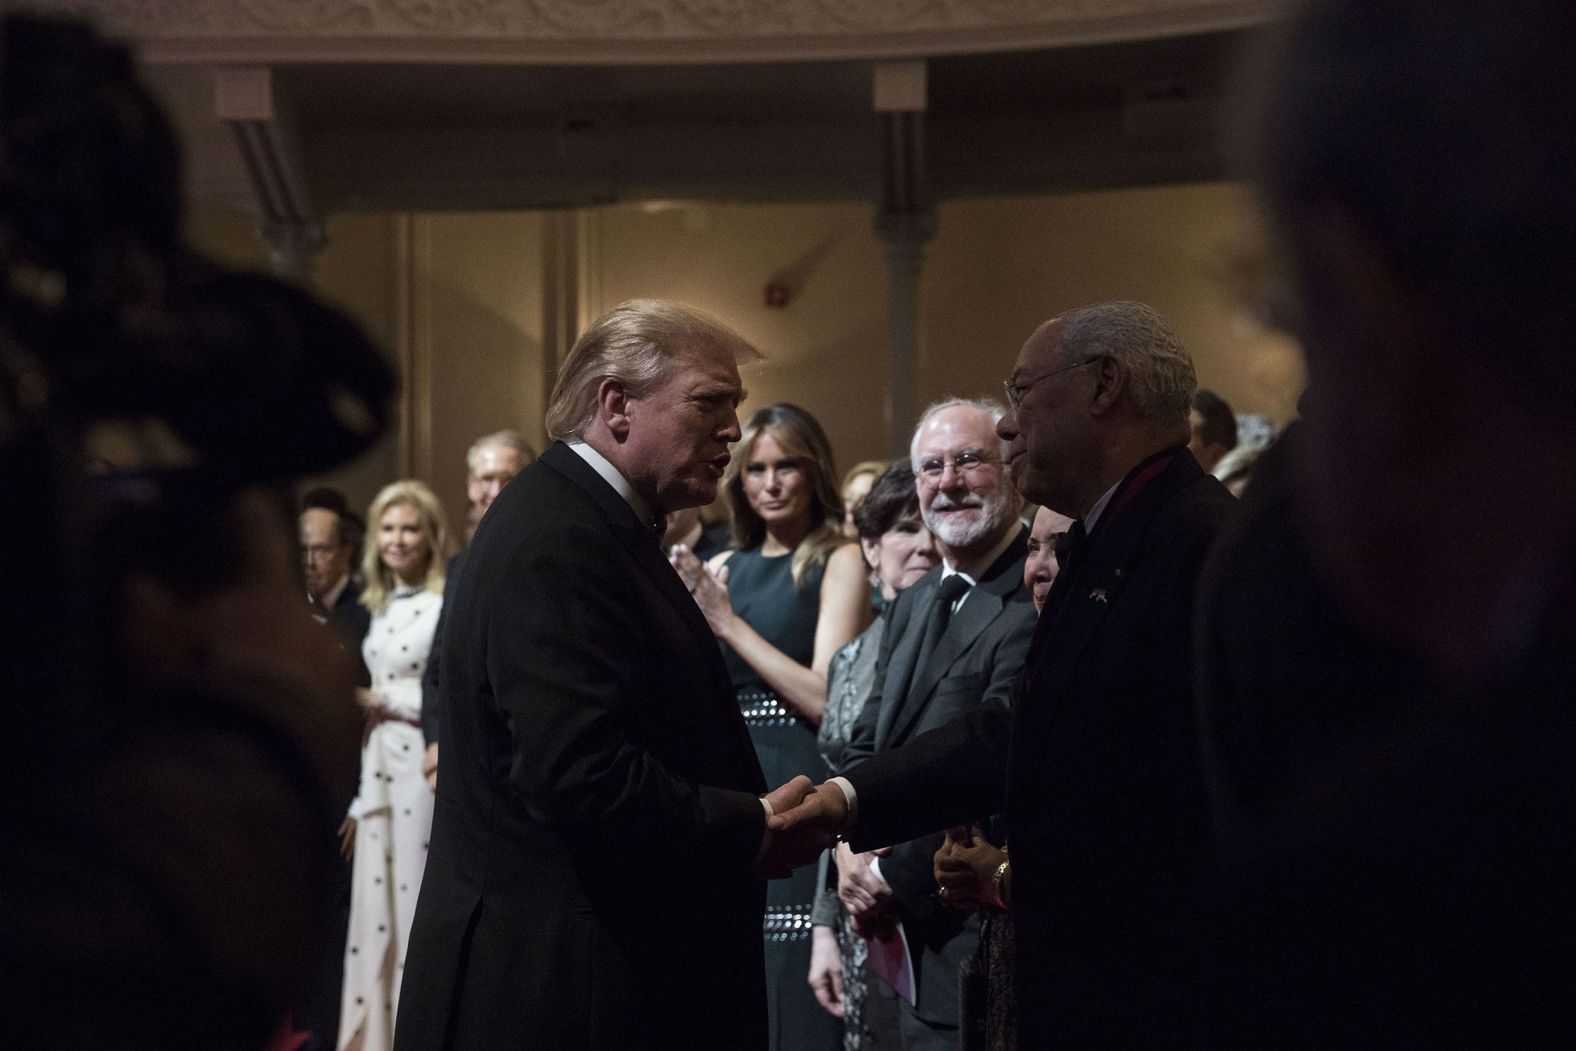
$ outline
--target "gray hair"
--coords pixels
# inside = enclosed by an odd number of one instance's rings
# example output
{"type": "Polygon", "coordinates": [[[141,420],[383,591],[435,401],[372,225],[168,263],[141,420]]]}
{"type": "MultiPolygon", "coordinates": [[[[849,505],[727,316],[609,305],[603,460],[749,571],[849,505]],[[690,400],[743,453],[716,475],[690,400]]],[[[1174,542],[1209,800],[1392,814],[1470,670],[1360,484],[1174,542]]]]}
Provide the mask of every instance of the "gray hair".
{"type": "Polygon", "coordinates": [[[760,352],[720,320],[700,310],[675,302],[653,299],[635,299],[620,304],[596,320],[578,339],[560,368],[545,417],[545,430],[552,440],[581,441],[595,417],[598,388],[604,379],[616,379],[635,397],[645,394],[668,378],[675,360],[694,348],[718,348],[727,351],[738,364],[760,359],[760,352]]]}
{"type": "MultiPolygon", "coordinates": [[[[917,472],[919,468],[917,450],[920,435],[925,426],[932,417],[941,411],[961,407],[972,408],[988,416],[994,429],[1006,413],[1006,408],[993,399],[968,399],[956,397],[949,397],[931,404],[925,409],[917,422],[911,437],[910,452],[911,468],[917,472]]],[[[1007,443],[998,439],[998,454],[1004,461],[1007,454],[1007,443]]]]}
{"type": "Polygon", "coordinates": [[[528,463],[536,458],[536,450],[516,430],[506,429],[479,438],[471,445],[466,455],[467,468],[473,476],[477,474],[477,462],[482,450],[491,447],[499,447],[512,449],[518,454],[523,462],[528,463]]]}
{"type": "Polygon", "coordinates": [[[1108,355],[1123,363],[1127,369],[1133,403],[1140,417],[1157,422],[1187,424],[1197,381],[1191,359],[1170,323],[1154,309],[1136,302],[1114,302],[1081,307],[1061,314],[1060,342],[1068,361],[1108,355]]]}

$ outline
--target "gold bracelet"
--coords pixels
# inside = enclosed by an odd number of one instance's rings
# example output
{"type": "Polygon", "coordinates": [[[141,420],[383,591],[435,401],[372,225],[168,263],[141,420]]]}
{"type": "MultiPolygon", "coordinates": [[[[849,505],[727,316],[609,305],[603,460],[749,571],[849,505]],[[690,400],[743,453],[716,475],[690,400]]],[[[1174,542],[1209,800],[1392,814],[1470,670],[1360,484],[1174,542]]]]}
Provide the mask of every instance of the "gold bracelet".
{"type": "Polygon", "coordinates": [[[1008,884],[1008,875],[1010,871],[1010,859],[1004,859],[995,869],[991,883],[992,887],[993,903],[999,908],[1005,911],[1010,907],[1006,891],[1008,884]]]}

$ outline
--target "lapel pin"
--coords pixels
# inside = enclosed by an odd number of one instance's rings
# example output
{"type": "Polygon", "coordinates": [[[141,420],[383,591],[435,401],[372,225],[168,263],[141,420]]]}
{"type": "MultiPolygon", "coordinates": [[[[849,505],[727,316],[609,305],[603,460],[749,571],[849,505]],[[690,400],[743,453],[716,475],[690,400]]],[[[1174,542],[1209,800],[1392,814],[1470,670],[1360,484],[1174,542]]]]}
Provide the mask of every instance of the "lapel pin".
{"type": "Polygon", "coordinates": [[[1101,604],[1107,604],[1108,602],[1106,591],[1104,588],[1093,588],[1090,593],[1089,598],[1101,604]]]}

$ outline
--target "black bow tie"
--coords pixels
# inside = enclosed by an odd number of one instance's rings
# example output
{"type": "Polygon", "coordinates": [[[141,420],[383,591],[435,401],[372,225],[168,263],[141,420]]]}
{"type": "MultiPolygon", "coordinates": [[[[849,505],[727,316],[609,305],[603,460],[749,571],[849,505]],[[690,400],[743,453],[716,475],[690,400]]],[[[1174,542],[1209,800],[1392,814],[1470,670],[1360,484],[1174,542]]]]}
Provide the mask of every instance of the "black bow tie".
{"type": "Polygon", "coordinates": [[[955,573],[943,578],[939,585],[938,596],[938,603],[950,607],[964,594],[972,587],[968,579],[961,574],[955,573]]]}

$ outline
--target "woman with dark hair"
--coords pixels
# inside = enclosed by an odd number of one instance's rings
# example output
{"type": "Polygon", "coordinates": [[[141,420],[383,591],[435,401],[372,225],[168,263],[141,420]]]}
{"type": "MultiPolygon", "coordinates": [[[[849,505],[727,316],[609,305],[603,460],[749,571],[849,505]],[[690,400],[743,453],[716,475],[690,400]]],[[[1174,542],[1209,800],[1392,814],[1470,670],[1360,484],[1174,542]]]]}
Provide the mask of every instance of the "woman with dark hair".
{"type": "MultiPolygon", "coordinates": [[[[858,549],[841,535],[842,509],[830,447],[822,428],[808,412],[790,404],[774,404],[756,411],[745,424],[723,480],[732,519],[734,546],[704,565],[686,549],[676,547],[672,559],[717,636],[768,784],[782,784],[801,773],[820,781],[826,775],[815,741],[827,697],[827,670],[834,654],[864,628],[870,616],[869,591],[858,549]]],[[[792,878],[770,883],[765,928],[771,1049],[836,1047],[838,1036],[836,1022],[817,1006],[805,982],[810,956],[810,911],[816,887],[813,870],[802,869],[792,878]]]]}
{"type": "MultiPolygon", "coordinates": [[[[868,943],[854,931],[852,921],[837,896],[832,850],[823,854],[812,918],[812,955],[808,981],[818,1001],[828,1012],[844,1020],[844,1051],[895,1046],[897,1028],[896,1011],[878,1012],[867,996],[868,943]]],[[[896,462],[879,474],[852,517],[878,602],[885,606],[939,563],[935,540],[921,519],[913,471],[907,459],[896,462]]],[[[875,670],[887,618],[878,617],[867,629],[837,652],[829,669],[827,699],[818,734],[819,750],[833,776],[842,772],[844,749],[874,684],[875,670]]]]}

